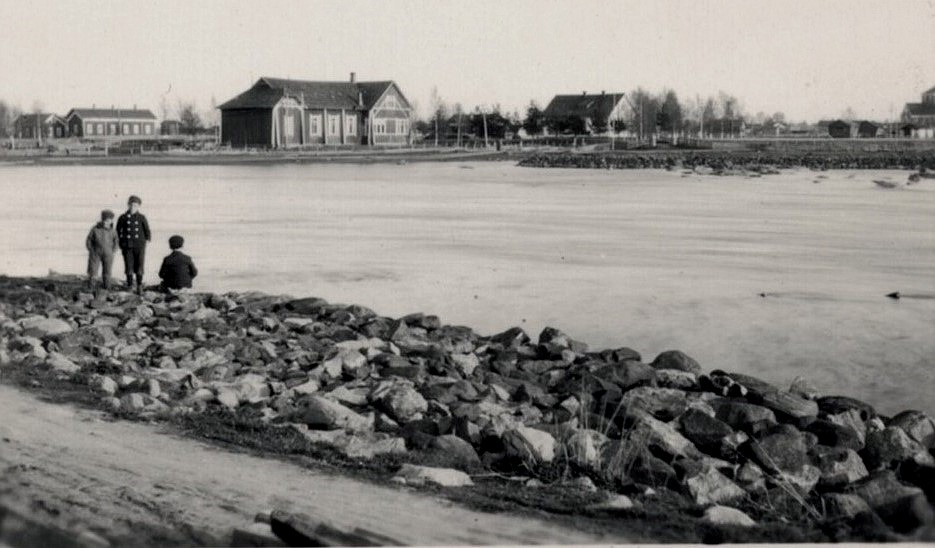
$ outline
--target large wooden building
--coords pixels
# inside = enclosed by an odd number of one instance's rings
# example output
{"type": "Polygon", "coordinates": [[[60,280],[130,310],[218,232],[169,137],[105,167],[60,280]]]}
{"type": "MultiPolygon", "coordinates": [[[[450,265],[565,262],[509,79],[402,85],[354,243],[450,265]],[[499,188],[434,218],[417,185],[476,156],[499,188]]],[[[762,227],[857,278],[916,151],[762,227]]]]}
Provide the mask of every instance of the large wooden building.
{"type": "Polygon", "coordinates": [[[47,113],[33,113],[31,114],[23,114],[16,118],[14,122],[14,137],[22,139],[60,138],[65,136],[66,130],[65,120],[55,114],[47,113]]]}
{"type": "Polygon", "coordinates": [[[156,117],[150,110],[130,109],[121,109],[73,108],[65,117],[68,135],[74,137],[82,137],[86,138],[116,136],[134,136],[151,137],[156,135],[156,117]]]}
{"type": "Polygon", "coordinates": [[[613,131],[616,122],[621,122],[627,117],[625,94],[621,92],[613,93],[587,94],[586,92],[579,95],[555,95],[542,114],[551,127],[577,126],[586,133],[604,133],[613,131]],[[570,122],[577,119],[577,124],[570,122]]]}
{"type": "Polygon", "coordinates": [[[904,123],[903,130],[904,134],[911,136],[929,138],[935,137],[935,86],[922,94],[922,101],[918,103],[907,103],[904,108],[902,115],[902,119],[904,123]]]}
{"type": "Polygon", "coordinates": [[[411,123],[412,107],[394,81],[357,82],[352,72],[347,82],[293,80],[265,77],[261,78],[249,89],[221,105],[221,142],[236,147],[284,148],[317,145],[382,145],[399,146],[411,143],[411,123]]]}

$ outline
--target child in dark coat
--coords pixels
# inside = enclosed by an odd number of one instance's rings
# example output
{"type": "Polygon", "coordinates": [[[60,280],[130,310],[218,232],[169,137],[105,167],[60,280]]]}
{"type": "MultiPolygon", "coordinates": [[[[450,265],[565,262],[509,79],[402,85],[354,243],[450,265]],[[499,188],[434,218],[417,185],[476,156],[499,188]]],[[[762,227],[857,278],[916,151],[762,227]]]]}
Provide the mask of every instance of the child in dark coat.
{"type": "Polygon", "coordinates": [[[172,252],[164,259],[158,275],[161,279],[161,287],[163,291],[184,289],[183,288],[192,288],[192,281],[198,274],[197,270],[191,258],[179,250],[184,246],[184,239],[178,235],[173,235],[169,240],[169,245],[172,252]]]}
{"type": "Polygon", "coordinates": [[[93,288],[95,279],[100,268],[102,274],[102,285],[103,289],[109,289],[111,272],[114,256],[118,248],[118,237],[113,225],[115,214],[109,210],[103,210],[101,214],[101,220],[90,231],[86,239],[86,247],[89,253],[87,270],[89,287],[93,288]]]}

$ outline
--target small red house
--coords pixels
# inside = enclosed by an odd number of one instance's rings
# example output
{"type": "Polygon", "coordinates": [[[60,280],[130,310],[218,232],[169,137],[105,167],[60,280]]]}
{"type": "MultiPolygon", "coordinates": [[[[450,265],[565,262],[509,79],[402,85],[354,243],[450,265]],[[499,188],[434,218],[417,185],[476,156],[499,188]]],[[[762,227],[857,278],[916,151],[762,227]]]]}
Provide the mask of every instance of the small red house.
{"type": "Polygon", "coordinates": [[[75,137],[86,137],[130,136],[151,137],[156,134],[156,117],[150,110],[130,109],[120,109],[74,108],[67,114],[65,118],[69,135],[75,137]]]}
{"type": "Polygon", "coordinates": [[[291,80],[267,77],[260,78],[251,88],[221,105],[221,142],[237,147],[285,148],[325,144],[406,145],[411,142],[411,119],[412,107],[394,81],[357,82],[353,72],[348,82],[291,80]]]}
{"type": "Polygon", "coordinates": [[[65,136],[66,128],[64,119],[54,114],[46,113],[35,113],[31,114],[23,114],[16,118],[14,122],[14,137],[22,139],[60,138],[65,136]]]}

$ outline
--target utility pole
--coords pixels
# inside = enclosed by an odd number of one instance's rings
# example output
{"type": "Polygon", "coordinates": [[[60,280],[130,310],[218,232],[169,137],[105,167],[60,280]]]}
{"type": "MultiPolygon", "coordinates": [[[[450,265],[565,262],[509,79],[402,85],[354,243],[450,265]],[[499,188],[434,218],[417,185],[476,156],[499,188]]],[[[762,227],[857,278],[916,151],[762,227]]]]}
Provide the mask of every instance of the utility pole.
{"type": "Polygon", "coordinates": [[[459,150],[462,146],[462,110],[459,106],[458,117],[458,126],[457,141],[459,150]]]}

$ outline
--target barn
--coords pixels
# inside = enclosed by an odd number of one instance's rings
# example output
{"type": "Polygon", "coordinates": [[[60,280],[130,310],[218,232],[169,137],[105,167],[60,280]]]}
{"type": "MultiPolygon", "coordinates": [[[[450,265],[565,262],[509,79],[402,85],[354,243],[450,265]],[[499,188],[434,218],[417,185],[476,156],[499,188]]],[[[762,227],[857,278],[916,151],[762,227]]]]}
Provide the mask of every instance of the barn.
{"type": "Polygon", "coordinates": [[[252,87],[221,105],[221,142],[236,147],[285,148],[320,145],[374,145],[403,146],[411,143],[411,123],[412,107],[394,81],[358,82],[352,72],[350,79],[344,82],[295,80],[267,77],[260,78],[252,87]]]}
{"type": "Polygon", "coordinates": [[[579,95],[555,95],[542,114],[548,122],[549,126],[558,131],[565,130],[574,133],[582,132],[591,133],[605,133],[613,130],[614,122],[622,121],[625,117],[625,94],[621,92],[613,93],[606,93],[602,91],[600,94],[589,94],[585,92],[579,95]]]}
{"type": "Polygon", "coordinates": [[[833,138],[851,138],[851,124],[842,120],[835,120],[828,123],[828,135],[833,138]]]}

